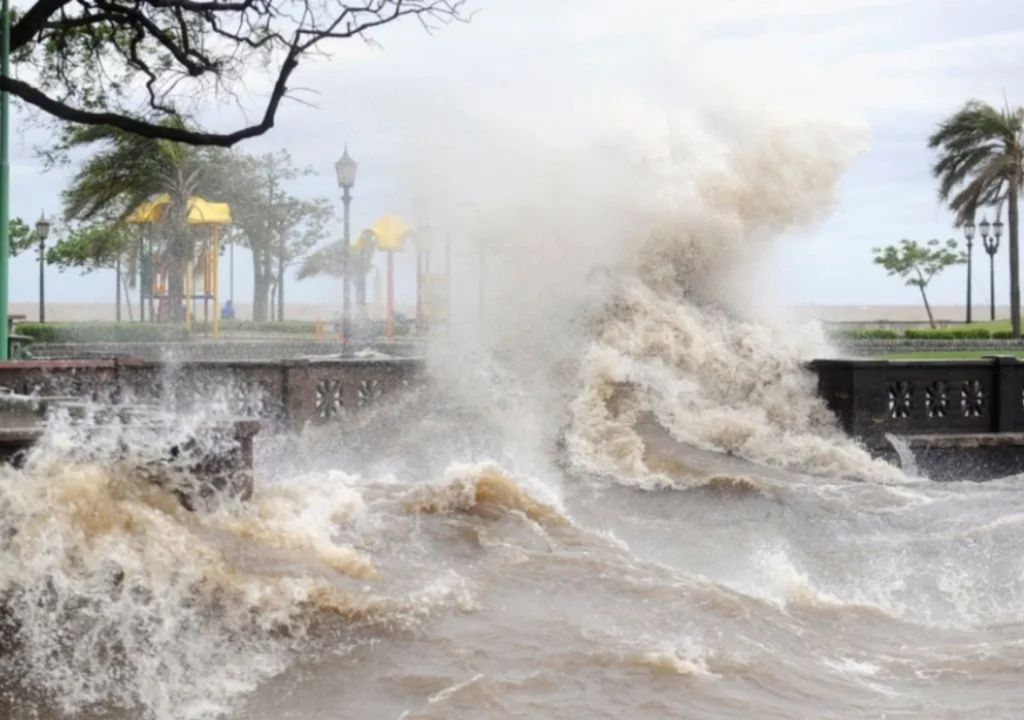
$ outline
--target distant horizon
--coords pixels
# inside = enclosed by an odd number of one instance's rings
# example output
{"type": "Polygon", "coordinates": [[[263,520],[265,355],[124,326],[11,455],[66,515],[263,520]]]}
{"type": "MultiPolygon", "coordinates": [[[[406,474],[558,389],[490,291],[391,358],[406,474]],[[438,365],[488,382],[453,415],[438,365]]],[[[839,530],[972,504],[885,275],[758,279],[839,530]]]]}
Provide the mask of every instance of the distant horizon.
{"type": "MultiPolygon", "coordinates": [[[[779,309],[791,313],[795,322],[823,321],[848,322],[927,322],[927,314],[922,304],[842,303],[792,303],[783,305],[779,309]]],[[[46,304],[47,321],[61,322],[113,321],[115,317],[115,302],[55,302],[46,304]]],[[[328,303],[300,302],[285,302],[286,320],[330,321],[340,314],[339,309],[328,303]]],[[[938,304],[931,307],[936,320],[946,322],[954,321],[961,322],[965,319],[965,305],[938,304]]],[[[38,314],[38,302],[15,302],[10,305],[11,315],[25,315],[25,321],[36,321],[38,314]]],[[[235,300],[234,306],[238,320],[251,320],[252,302],[235,300]]],[[[972,319],[976,322],[988,321],[990,306],[986,305],[974,305],[972,319]]],[[[396,312],[412,318],[415,314],[415,304],[397,303],[396,312]]],[[[997,319],[1008,319],[1009,305],[996,305],[997,319]]],[[[122,305],[122,322],[128,322],[127,309],[122,305]]],[[[134,313],[137,309],[137,303],[131,308],[134,313]]]]}

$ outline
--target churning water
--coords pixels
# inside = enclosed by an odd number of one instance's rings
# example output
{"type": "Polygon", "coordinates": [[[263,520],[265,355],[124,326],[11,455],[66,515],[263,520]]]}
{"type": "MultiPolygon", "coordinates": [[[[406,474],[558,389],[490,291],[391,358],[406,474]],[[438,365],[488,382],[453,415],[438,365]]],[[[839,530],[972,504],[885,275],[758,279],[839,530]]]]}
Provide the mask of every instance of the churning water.
{"type": "Polygon", "coordinates": [[[435,383],[343,426],[310,429],[298,437],[260,438],[252,501],[195,514],[102,453],[68,453],[77,443],[56,427],[22,470],[0,469],[0,594],[2,598],[2,710],[6,717],[295,720],[469,718],[1019,718],[1024,696],[1024,495],[1016,481],[935,484],[905,476],[843,437],[813,392],[814,381],[801,362],[825,349],[813,329],[783,331],[746,319],[727,301],[745,282],[717,269],[696,238],[712,231],[718,248],[784,228],[817,206],[841,164],[811,162],[821,148],[784,162],[774,141],[770,163],[739,161],[730,188],[703,202],[699,227],[677,217],[656,225],[633,258],[595,251],[605,267],[585,267],[563,281],[522,286],[516,303],[487,300],[505,337],[470,349],[445,340],[429,357],[435,383]],[[530,333],[516,335],[510,307],[529,320],[530,333]],[[533,292],[556,304],[538,315],[533,292]]]}

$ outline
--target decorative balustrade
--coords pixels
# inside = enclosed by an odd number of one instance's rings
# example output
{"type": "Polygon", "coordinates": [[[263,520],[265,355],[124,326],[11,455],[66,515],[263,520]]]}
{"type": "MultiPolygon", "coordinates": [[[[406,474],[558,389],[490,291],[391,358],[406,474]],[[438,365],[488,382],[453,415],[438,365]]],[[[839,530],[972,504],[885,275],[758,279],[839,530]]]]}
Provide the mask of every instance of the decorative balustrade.
{"type": "Polygon", "coordinates": [[[992,357],[976,360],[935,362],[930,361],[815,360],[810,366],[818,373],[820,394],[837,415],[844,430],[872,445],[883,444],[885,434],[918,435],[1024,432],[1024,364],[1011,357],[992,357]]]}
{"type": "Polygon", "coordinates": [[[128,400],[156,401],[175,407],[201,406],[216,402],[226,403],[231,411],[245,416],[262,418],[298,430],[307,423],[323,423],[372,406],[414,382],[422,376],[423,362],[414,358],[390,358],[379,360],[333,359],[270,361],[206,361],[170,363],[120,359],[101,360],[31,361],[0,364],[0,385],[22,394],[61,395],[117,402],[128,400]]]}

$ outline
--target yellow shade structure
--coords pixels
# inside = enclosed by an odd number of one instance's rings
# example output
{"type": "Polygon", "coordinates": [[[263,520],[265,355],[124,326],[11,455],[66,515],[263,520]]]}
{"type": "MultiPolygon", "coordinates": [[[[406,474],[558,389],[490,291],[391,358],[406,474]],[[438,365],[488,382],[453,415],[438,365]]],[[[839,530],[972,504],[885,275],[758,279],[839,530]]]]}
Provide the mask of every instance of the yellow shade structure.
{"type": "MultiPolygon", "coordinates": [[[[211,202],[196,196],[191,196],[188,201],[187,220],[188,225],[211,225],[211,235],[203,255],[207,260],[207,266],[204,270],[203,281],[203,294],[212,292],[214,307],[212,327],[214,338],[218,338],[220,329],[219,261],[220,249],[220,226],[230,224],[232,220],[230,206],[226,203],[211,202]]],[[[141,204],[124,220],[129,224],[153,224],[161,221],[171,203],[171,198],[168,193],[160,194],[141,204]]],[[[185,326],[191,328],[192,323],[191,302],[195,296],[193,264],[189,259],[185,279],[185,326]]]]}
{"type": "MultiPolygon", "coordinates": [[[[187,219],[189,225],[225,225],[232,222],[230,207],[227,203],[210,202],[200,197],[192,196],[189,200],[187,219]]],[[[134,224],[152,224],[160,221],[171,203],[170,194],[161,194],[141,204],[126,218],[126,222],[134,224]]]]}
{"type": "Polygon", "coordinates": [[[408,228],[402,219],[395,214],[391,213],[378,220],[370,227],[377,239],[377,248],[382,251],[393,251],[398,252],[403,249],[408,228]]]}

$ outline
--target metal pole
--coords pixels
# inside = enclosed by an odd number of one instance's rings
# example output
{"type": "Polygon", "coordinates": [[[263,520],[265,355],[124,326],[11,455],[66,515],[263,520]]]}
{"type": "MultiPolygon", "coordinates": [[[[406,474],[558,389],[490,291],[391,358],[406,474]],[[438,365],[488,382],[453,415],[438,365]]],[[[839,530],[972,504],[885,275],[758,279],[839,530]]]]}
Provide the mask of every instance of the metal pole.
{"type": "Polygon", "coordinates": [[[233,307],[234,293],[234,252],[235,240],[233,237],[230,244],[229,263],[229,272],[230,276],[229,283],[229,299],[233,307]]]}
{"type": "Polygon", "coordinates": [[[343,352],[348,352],[350,343],[351,327],[350,281],[350,206],[352,198],[349,187],[343,187],[344,220],[342,247],[342,290],[343,295],[342,310],[342,330],[343,352]]]}
{"type": "Polygon", "coordinates": [[[115,260],[116,280],[116,291],[115,295],[116,303],[116,308],[115,317],[116,323],[121,323],[121,262],[120,255],[118,255],[115,260]]]}
{"type": "Polygon", "coordinates": [[[149,315],[149,322],[156,323],[157,319],[154,297],[154,293],[156,286],[157,275],[153,257],[153,239],[151,236],[147,245],[147,261],[149,269],[148,275],[149,275],[147,292],[149,315]]]}
{"type": "Polygon", "coordinates": [[[393,251],[387,250],[387,309],[386,334],[388,339],[393,338],[394,324],[394,256],[393,251]]]}
{"type": "Polygon", "coordinates": [[[40,234],[39,243],[39,323],[45,323],[45,285],[44,268],[45,246],[45,240],[40,234]]]}
{"type": "Polygon", "coordinates": [[[212,265],[213,263],[212,277],[214,305],[213,324],[213,337],[217,340],[220,336],[220,306],[219,273],[220,237],[220,226],[213,226],[212,255],[212,265]]]}
{"type": "MultiPolygon", "coordinates": [[[[0,361],[9,360],[9,259],[10,253],[9,220],[10,171],[9,164],[9,97],[7,92],[0,93],[0,361]]],[[[10,35],[10,12],[8,0],[2,0],[0,7],[1,18],[0,23],[0,74],[5,79],[10,77],[9,45],[10,35]]]]}
{"type": "Polygon", "coordinates": [[[140,323],[145,323],[145,303],[144,299],[145,285],[145,280],[146,272],[143,264],[145,261],[144,249],[145,238],[140,234],[137,257],[138,278],[139,286],[139,303],[140,323]]]}
{"type": "Polygon", "coordinates": [[[993,322],[996,318],[995,303],[994,272],[994,253],[989,253],[990,261],[990,318],[993,322]]]}
{"type": "Polygon", "coordinates": [[[973,244],[971,239],[967,239],[967,294],[966,323],[969,324],[972,322],[972,252],[973,244]]]}

